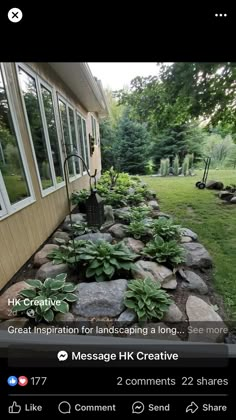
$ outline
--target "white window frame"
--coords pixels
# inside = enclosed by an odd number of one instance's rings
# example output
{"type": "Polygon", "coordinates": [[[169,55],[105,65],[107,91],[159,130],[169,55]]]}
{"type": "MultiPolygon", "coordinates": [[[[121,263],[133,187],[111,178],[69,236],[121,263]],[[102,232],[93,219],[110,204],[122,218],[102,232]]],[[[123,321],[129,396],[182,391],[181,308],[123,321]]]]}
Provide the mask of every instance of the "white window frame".
{"type": "MultiPolygon", "coordinates": [[[[89,170],[90,170],[90,149],[88,140],[88,136],[87,123],[85,116],[84,118],[81,113],[77,110],[76,113],[81,119],[83,122],[83,120],[85,121],[86,129],[86,135],[85,137],[83,123],[81,124],[82,128],[82,133],[83,137],[82,142],[84,151],[85,163],[86,163],[89,170]],[[88,158],[88,162],[86,162],[86,156],[85,141],[87,142],[88,158]]],[[[87,171],[83,171],[83,175],[87,174],[87,171]]],[[[76,125],[76,129],[78,130],[78,125],[77,123],[76,125]]],[[[76,124],[77,122],[77,120],[76,119],[76,124]]],[[[79,132],[78,135],[79,137],[79,132]]]]}
{"type": "Polygon", "coordinates": [[[10,201],[8,194],[3,177],[0,170],[0,201],[2,209],[0,213],[1,220],[20,210],[36,201],[34,190],[28,165],[25,152],[21,135],[16,115],[16,111],[12,94],[10,87],[7,80],[6,74],[3,63],[0,63],[0,67],[2,75],[7,98],[8,102],[9,109],[11,116],[15,135],[24,171],[26,181],[30,196],[13,204],[10,201]]]}
{"type": "MultiPolygon", "coordinates": [[[[32,151],[34,161],[40,189],[41,195],[43,198],[51,193],[56,191],[65,185],[65,180],[61,183],[57,183],[56,180],[55,172],[50,143],[50,141],[47,128],[47,124],[42,97],[40,86],[40,83],[44,84],[46,88],[49,87],[51,92],[54,89],[33,70],[29,66],[22,63],[16,63],[16,70],[20,93],[26,123],[32,151]],[[38,100],[41,117],[44,133],[50,169],[52,177],[52,181],[53,185],[45,189],[43,189],[40,175],[32,136],[26,108],[22,90],[21,87],[19,75],[19,69],[21,69],[27,73],[34,79],[36,86],[38,100]]],[[[56,123],[56,125],[58,140],[60,146],[58,127],[56,123]]],[[[55,114],[55,104],[53,100],[54,112],[55,114]]],[[[63,167],[63,158],[62,160],[62,169],[63,167]]],[[[65,176],[63,168],[63,175],[65,176]]]]}
{"type": "Polygon", "coordinates": [[[55,184],[59,188],[65,186],[65,179],[61,182],[57,183],[56,177],[53,159],[52,157],[52,153],[50,139],[48,129],[47,122],[44,105],[42,95],[41,89],[41,85],[51,93],[53,110],[54,112],[55,122],[56,128],[57,138],[59,149],[59,153],[61,161],[63,176],[65,176],[64,172],[63,163],[64,159],[63,158],[62,146],[61,144],[59,132],[57,119],[55,102],[55,98],[53,92],[53,87],[51,86],[45,81],[40,77],[38,76],[39,91],[40,101],[42,104],[42,113],[43,119],[45,123],[45,127],[44,131],[46,131],[49,143],[50,149],[50,156],[52,161],[53,171],[53,176],[55,179],[55,184]]]}
{"type": "MultiPolygon", "coordinates": [[[[73,143],[72,138],[70,121],[69,114],[69,108],[73,111],[73,115],[75,130],[76,139],[77,149],[80,153],[80,147],[77,129],[77,123],[76,118],[75,109],[68,99],[67,99],[62,95],[58,92],[57,93],[57,98],[58,112],[60,120],[61,130],[64,147],[65,147],[65,142],[63,129],[61,116],[59,106],[59,100],[65,105],[66,109],[67,119],[69,130],[69,135],[71,147],[72,148],[73,143]]],[[[69,176],[69,181],[70,183],[78,179],[84,175],[84,172],[82,171],[81,160],[79,159],[80,174],[76,174],[76,169],[74,161],[73,162],[73,166],[74,176],[69,176]]]]}

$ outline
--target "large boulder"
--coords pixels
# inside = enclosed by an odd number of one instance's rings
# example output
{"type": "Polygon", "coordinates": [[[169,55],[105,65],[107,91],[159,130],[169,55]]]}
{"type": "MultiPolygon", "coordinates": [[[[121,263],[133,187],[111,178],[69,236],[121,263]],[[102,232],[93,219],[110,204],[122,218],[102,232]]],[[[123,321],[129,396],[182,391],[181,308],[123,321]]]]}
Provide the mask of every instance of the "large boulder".
{"type": "Polygon", "coordinates": [[[69,268],[67,264],[53,264],[53,262],[51,261],[41,266],[37,272],[35,277],[40,280],[44,280],[47,278],[53,278],[57,275],[59,274],[66,273],[69,271],[69,268]]]}
{"type": "Polygon", "coordinates": [[[127,232],[124,225],[122,224],[114,224],[113,226],[109,228],[109,233],[111,233],[114,237],[118,239],[122,239],[126,236],[127,232]]]}
{"type": "Polygon", "coordinates": [[[18,298],[19,298],[19,294],[23,289],[32,288],[25,281],[21,281],[17,283],[16,283],[8,288],[0,297],[0,319],[10,319],[15,317],[15,313],[12,313],[12,308],[14,305],[13,301],[18,298]]]}
{"type": "Polygon", "coordinates": [[[121,314],[121,312],[125,309],[124,302],[124,296],[127,289],[128,282],[124,279],[115,280],[104,282],[79,283],[75,292],[78,297],[77,301],[73,304],[72,309],[72,313],[76,315],[80,315],[84,317],[115,317],[121,314]]]}
{"type": "Polygon", "coordinates": [[[42,249],[35,254],[34,259],[34,266],[36,267],[40,267],[44,264],[51,261],[49,260],[51,259],[47,258],[47,257],[49,253],[56,249],[59,249],[59,246],[54,244],[46,244],[42,249]]]}
{"type": "Polygon", "coordinates": [[[110,233],[106,233],[96,232],[94,233],[90,233],[82,235],[79,236],[74,239],[77,240],[89,240],[95,243],[99,242],[100,241],[105,241],[111,243],[113,239],[111,234],[110,233]]]}
{"type": "Polygon", "coordinates": [[[181,311],[175,303],[173,303],[169,306],[168,311],[167,311],[162,319],[162,321],[170,323],[177,323],[182,321],[183,317],[183,315],[181,311]]]}
{"type": "Polygon", "coordinates": [[[221,191],[219,194],[219,198],[223,200],[230,201],[234,196],[234,194],[229,191],[221,191]]]}
{"type": "Polygon", "coordinates": [[[139,279],[144,279],[148,277],[154,281],[160,283],[162,288],[169,289],[176,289],[177,285],[176,276],[171,270],[166,267],[155,262],[142,260],[138,260],[134,265],[132,270],[132,274],[134,278],[139,279]]]}
{"type": "Polygon", "coordinates": [[[198,235],[194,232],[191,230],[187,228],[180,228],[181,236],[186,237],[190,237],[193,241],[197,241],[198,237],[198,235]]]}
{"type": "Polygon", "coordinates": [[[212,259],[208,252],[203,245],[193,242],[191,243],[186,243],[182,244],[186,251],[186,258],[185,265],[192,268],[196,268],[199,269],[204,268],[208,268],[212,267],[212,259]]]}
{"type": "Polygon", "coordinates": [[[134,239],[135,238],[128,237],[123,240],[124,244],[129,248],[131,252],[138,254],[141,252],[145,245],[144,244],[142,241],[134,239]]]}
{"type": "Polygon", "coordinates": [[[210,189],[219,190],[223,190],[224,186],[222,182],[213,180],[209,180],[206,184],[206,188],[210,189]]]}
{"type": "Polygon", "coordinates": [[[228,331],[222,319],[215,311],[212,306],[211,306],[202,299],[195,296],[189,296],[186,305],[186,312],[189,319],[189,326],[191,327],[189,335],[189,341],[208,342],[223,342],[224,336],[228,331]]]}
{"type": "Polygon", "coordinates": [[[193,272],[189,270],[184,270],[184,280],[186,280],[182,282],[181,287],[189,290],[195,292],[199,293],[203,295],[208,293],[208,287],[204,281],[200,276],[193,272]]]}

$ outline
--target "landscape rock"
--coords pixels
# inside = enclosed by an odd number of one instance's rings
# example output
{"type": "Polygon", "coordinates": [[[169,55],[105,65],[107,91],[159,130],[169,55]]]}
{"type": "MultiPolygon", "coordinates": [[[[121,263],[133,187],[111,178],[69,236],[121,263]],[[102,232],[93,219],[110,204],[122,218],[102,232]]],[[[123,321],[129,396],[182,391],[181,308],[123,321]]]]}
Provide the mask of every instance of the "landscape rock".
{"type": "Polygon", "coordinates": [[[169,269],[166,267],[155,262],[142,260],[138,260],[134,265],[134,267],[132,270],[132,274],[134,278],[140,279],[144,279],[148,277],[154,281],[158,282],[161,284],[162,288],[169,289],[175,289],[177,286],[176,277],[174,273],[169,269]]]}
{"type": "Polygon", "coordinates": [[[198,237],[198,235],[194,232],[191,230],[187,228],[180,228],[181,235],[185,237],[190,237],[193,241],[197,241],[198,237]]]}
{"type": "Polygon", "coordinates": [[[148,206],[152,208],[154,210],[158,210],[160,209],[159,206],[158,202],[156,200],[152,200],[148,202],[148,206]]]}
{"type": "Polygon", "coordinates": [[[11,302],[8,306],[8,300],[13,301],[11,300],[19,298],[19,293],[24,289],[31,288],[30,284],[29,286],[25,281],[20,281],[7,288],[0,297],[0,319],[10,319],[15,318],[16,314],[12,313],[11,310],[14,305],[11,302]]]}
{"type": "Polygon", "coordinates": [[[156,211],[154,217],[152,213],[152,217],[156,218],[160,218],[162,217],[168,219],[172,218],[171,217],[169,214],[163,213],[165,212],[156,211]]]}
{"type": "Polygon", "coordinates": [[[206,184],[206,188],[211,189],[219,190],[223,190],[224,186],[222,182],[213,180],[209,180],[206,184]]]}
{"type": "Polygon", "coordinates": [[[29,322],[29,319],[25,317],[15,317],[4,321],[0,323],[0,330],[8,330],[8,327],[13,326],[13,327],[22,328],[26,327],[29,322]]]}
{"type": "Polygon", "coordinates": [[[202,245],[198,243],[191,242],[193,243],[186,243],[182,245],[185,248],[186,252],[186,257],[185,265],[192,268],[197,268],[199,269],[204,268],[208,268],[212,267],[212,259],[208,252],[203,245],[202,245]]]}
{"type": "Polygon", "coordinates": [[[55,317],[55,321],[61,323],[72,323],[75,319],[74,315],[70,312],[64,314],[62,313],[57,313],[55,317]]]}
{"type": "Polygon", "coordinates": [[[192,242],[192,238],[188,236],[181,236],[181,238],[180,242],[183,243],[187,243],[192,242]]]}
{"type": "Polygon", "coordinates": [[[235,196],[231,198],[230,203],[235,204],[236,204],[236,196],[235,196]]]}
{"type": "Polygon", "coordinates": [[[52,237],[52,242],[53,244],[57,244],[59,243],[55,240],[58,238],[59,239],[65,240],[63,241],[68,242],[70,239],[70,237],[68,233],[63,231],[59,231],[59,230],[55,232],[52,237]]]}
{"type": "Polygon", "coordinates": [[[103,317],[101,316],[115,317],[121,314],[121,312],[125,309],[124,302],[124,295],[127,289],[128,282],[124,279],[115,280],[103,282],[80,283],[74,293],[77,294],[78,298],[77,302],[74,303],[72,307],[72,313],[76,315],[80,315],[86,317],[103,317]]]}
{"type": "Polygon", "coordinates": [[[194,341],[203,342],[221,342],[224,340],[224,336],[228,330],[223,321],[221,317],[216,313],[212,307],[200,298],[193,296],[189,296],[186,305],[186,309],[187,315],[189,319],[189,326],[196,329],[191,333],[189,333],[189,341],[196,342],[194,341]]]}
{"type": "Polygon", "coordinates": [[[50,252],[56,249],[59,249],[59,246],[55,244],[46,244],[42,249],[35,254],[34,259],[34,266],[36,267],[40,267],[44,264],[48,262],[50,262],[50,259],[46,257],[50,252]]]}
{"type": "Polygon", "coordinates": [[[132,252],[139,254],[140,252],[144,247],[145,246],[143,242],[139,240],[133,239],[135,238],[127,237],[129,238],[125,238],[123,242],[130,250],[132,252]]]}
{"type": "Polygon", "coordinates": [[[122,207],[124,208],[119,208],[114,210],[114,214],[116,219],[122,220],[126,220],[126,219],[128,216],[131,210],[131,208],[129,207],[122,207]]]}
{"type": "Polygon", "coordinates": [[[167,311],[162,319],[163,322],[176,323],[181,322],[183,318],[183,315],[181,311],[175,303],[173,303],[169,306],[168,311],[167,311]]]}
{"type": "Polygon", "coordinates": [[[157,197],[157,195],[155,191],[153,190],[148,190],[148,191],[150,195],[150,197],[151,195],[153,199],[156,199],[157,197]]]}
{"type": "Polygon", "coordinates": [[[129,189],[128,187],[127,193],[130,195],[134,195],[135,193],[135,189],[131,187],[129,189]]]}
{"type": "Polygon", "coordinates": [[[95,243],[99,242],[100,241],[105,241],[111,243],[113,239],[110,233],[105,233],[97,232],[95,233],[90,233],[82,235],[79,236],[74,239],[77,240],[89,240],[95,243]]]}
{"type": "MultiPolygon", "coordinates": [[[[104,211],[105,221],[103,225],[103,229],[110,226],[115,223],[114,213],[111,205],[105,205],[104,207],[104,211]]],[[[102,231],[101,227],[100,230],[102,231]]]]}
{"type": "Polygon", "coordinates": [[[66,273],[69,271],[69,268],[67,264],[53,264],[53,262],[51,261],[41,266],[37,272],[35,276],[35,278],[40,280],[44,280],[47,278],[52,278],[59,274],[66,273]]]}
{"type": "Polygon", "coordinates": [[[219,194],[219,198],[223,200],[230,201],[234,196],[234,194],[229,191],[221,191],[219,194]]]}
{"type": "MultiPolygon", "coordinates": [[[[86,218],[86,214],[80,213],[74,213],[76,214],[71,214],[72,223],[81,223],[85,222],[86,218]]],[[[64,223],[70,223],[70,217],[69,215],[65,217],[64,223]]]]}
{"type": "Polygon", "coordinates": [[[185,277],[185,281],[183,283],[182,281],[181,287],[193,291],[197,292],[203,295],[208,293],[208,287],[204,281],[200,276],[193,272],[188,270],[184,270],[185,277]]]}
{"type": "Polygon", "coordinates": [[[126,235],[126,230],[124,225],[122,224],[117,224],[113,225],[113,226],[109,228],[109,233],[111,233],[115,238],[119,239],[123,239],[126,235]]]}
{"type": "Polygon", "coordinates": [[[122,323],[122,326],[127,326],[132,324],[137,321],[137,316],[135,312],[131,309],[127,308],[124,312],[123,311],[117,320],[118,323],[122,323]]]}

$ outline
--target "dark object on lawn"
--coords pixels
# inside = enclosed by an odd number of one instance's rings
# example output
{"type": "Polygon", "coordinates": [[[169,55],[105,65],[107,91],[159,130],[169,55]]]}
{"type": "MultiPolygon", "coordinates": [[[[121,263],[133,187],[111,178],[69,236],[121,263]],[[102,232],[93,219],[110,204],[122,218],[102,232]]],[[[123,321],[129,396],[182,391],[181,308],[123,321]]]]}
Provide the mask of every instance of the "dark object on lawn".
{"type": "Polygon", "coordinates": [[[210,165],[211,161],[211,157],[208,157],[204,159],[205,165],[205,167],[203,175],[202,180],[197,182],[195,185],[200,189],[204,189],[206,187],[206,183],[208,175],[210,165]]]}

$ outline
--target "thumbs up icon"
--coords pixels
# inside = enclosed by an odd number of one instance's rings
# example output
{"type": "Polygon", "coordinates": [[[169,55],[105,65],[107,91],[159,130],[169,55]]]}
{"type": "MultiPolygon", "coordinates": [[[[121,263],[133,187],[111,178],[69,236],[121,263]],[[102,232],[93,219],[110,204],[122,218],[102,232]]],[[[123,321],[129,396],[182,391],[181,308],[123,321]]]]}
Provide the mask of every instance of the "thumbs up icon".
{"type": "Polygon", "coordinates": [[[8,413],[11,414],[17,414],[21,412],[21,406],[16,403],[18,402],[14,401],[12,405],[8,407],[8,413]]]}

